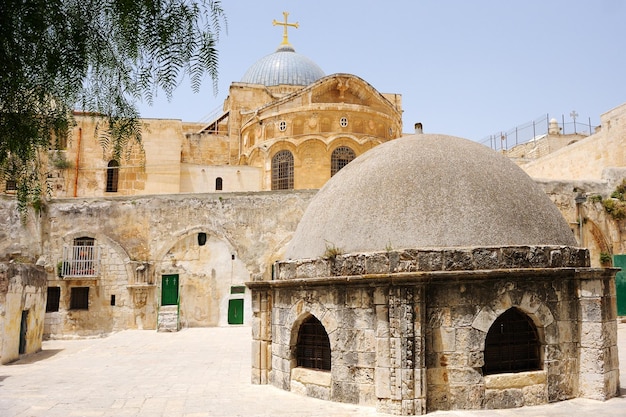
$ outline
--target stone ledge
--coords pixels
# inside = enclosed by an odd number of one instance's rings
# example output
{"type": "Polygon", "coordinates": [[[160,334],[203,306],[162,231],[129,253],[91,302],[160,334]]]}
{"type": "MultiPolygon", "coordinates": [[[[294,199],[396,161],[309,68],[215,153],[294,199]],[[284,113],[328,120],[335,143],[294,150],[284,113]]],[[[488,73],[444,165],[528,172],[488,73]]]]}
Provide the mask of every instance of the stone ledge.
{"type": "Polygon", "coordinates": [[[327,371],[316,370],[298,367],[291,370],[291,380],[299,382],[302,384],[307,385],[311,384],[326,387],[330,387],[332,382],[331,373],[327,371]]]}
{"type": "Polygon", "coordinates": [[[428,248],[338,255],[332,258],[321,258],[280,261],[276,263],[274,280],[279,280],[339,276],[348,276],[391,273],[450,271],[466,271],[508,269],[565,268],[582,268],[590,266],[589,251],[585,249],[566,246],[510,246],[508,247],[484,247],[462,248],[428,248]]]}
{"type": "Polygon", "coordinates": [[[513,373],[507,373],[490,375],[484,376],[485,389],[498,389],[521,388],[534,385],[545,384],[547,380],[547,372],[544,370],[540,371],[533,371],[513,373]]]}

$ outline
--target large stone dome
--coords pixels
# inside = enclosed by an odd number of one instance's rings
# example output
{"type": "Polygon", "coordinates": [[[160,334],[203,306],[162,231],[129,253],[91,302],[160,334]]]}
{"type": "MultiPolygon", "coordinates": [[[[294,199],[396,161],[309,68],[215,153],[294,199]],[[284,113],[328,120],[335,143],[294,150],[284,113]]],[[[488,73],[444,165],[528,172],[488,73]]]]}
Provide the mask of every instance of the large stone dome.
{"type": "Polygon", "coordinates": [[[332,177],[311,201],[286,251],[287,259],[317,258],[324,255],[328,247],[338,249],[345,253],[383,251],[389,249],[489,246],[552,245],[578,246],[567,223],[553,203],[528,175],[508,159],[484,146],[468,140],[444,135],[418,134],[391,141],[372,149],[354,160],[332,177]]]}
{"type": "Polygon", "coordinates": [[[304,86],[310,85],[321,78],[325,76],[324,72],[317,64],[308,58],[298,53],[289,45],[282,45],[273,53],[262,58],[250,67],[246,72],[240,81],[245,83],[260,84],[267,86],[287,85],[304,86]]]}

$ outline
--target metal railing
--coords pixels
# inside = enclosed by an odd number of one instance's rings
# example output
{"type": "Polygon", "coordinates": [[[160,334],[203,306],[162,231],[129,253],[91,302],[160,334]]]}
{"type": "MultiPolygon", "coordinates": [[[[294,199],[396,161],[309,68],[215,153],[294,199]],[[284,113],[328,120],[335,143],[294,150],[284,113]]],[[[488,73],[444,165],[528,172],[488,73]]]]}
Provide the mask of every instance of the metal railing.
{"type": "MultiPolygon", "coordinates": [[[[515,127],[509,130],[496,133],[488,136],[480,141],[480,143],[494,150],[508,150],[514,147],[537,139],[548,134],[551,117],[547,114],[524,124],[515,127]]],[[[595,132],[595,128],[591,122],[591,118],[588,118],[586,123],[582,123],[573,118],[571,122],[565,122],[565,117],[563,114],[560,118],[556,118],[561,135],[577,134],[587,136],[591,135],[595,132]]]]}
{"type": "Polygon", "coordinates": [[[81,245],[77,246],[63,247],[63,258],[61,272],[61,277],[99,277],[101,256],[100,247],[96,246],[90,246],[81,245]]]}

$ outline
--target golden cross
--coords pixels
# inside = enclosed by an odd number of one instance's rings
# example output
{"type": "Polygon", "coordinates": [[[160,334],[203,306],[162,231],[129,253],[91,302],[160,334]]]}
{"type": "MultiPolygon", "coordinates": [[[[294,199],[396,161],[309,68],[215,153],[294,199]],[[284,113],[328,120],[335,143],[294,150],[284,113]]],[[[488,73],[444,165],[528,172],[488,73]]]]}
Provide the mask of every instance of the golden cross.
{"type": "Polygon", "coordinates": [[[289,13],[287,12],[283,12],[284,18],[284,22],[280,22],[275,19],[272,22],[274,26],[279,25],[280,25],[284,26],[283,39],[281,45],[290,45],[288,41],[288,26],[291,26],[295,28],[298,28],[299,26],[298,22],[294,23],[288,23],[287,20],[289,13]]]}

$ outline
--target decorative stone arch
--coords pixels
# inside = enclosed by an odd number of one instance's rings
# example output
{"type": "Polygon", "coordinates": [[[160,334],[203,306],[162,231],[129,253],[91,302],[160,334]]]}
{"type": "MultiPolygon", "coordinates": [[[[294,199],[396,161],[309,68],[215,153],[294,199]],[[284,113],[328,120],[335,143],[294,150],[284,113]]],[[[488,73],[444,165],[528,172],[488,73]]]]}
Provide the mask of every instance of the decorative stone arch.
{"type": "MultiPolygon", "coordinates": [[[[479,342],[480,346],[480,350],[484,355],[486,337],[494,322],[504,313],[511,308],[516,308],[530,319],[535,326],[540,347],[540,352],[539,363],[544,365],[546,357],[546,350],[548,345],[556,344],[559,339],[558,328],[555,318],[550,310],[539,298],[536,293],[529,291],[524,292],[519,303],[513,303],[508,292],[512,289],[512,284],[507,283],[504,290],[492,300],[490,304],[486,305],[476,314],[472,324],[472,328],[480,332],[482,336],[479,342]]],[[[541,367],[545,370],[545,365],[541,367]]]]}
{"type": "MultiPolygon", "coordinates": [[[[231,250],[235,250],[236,247],[231,240],[231,239],[224,234],[218,233],[214,230],[209,230],[206,226],[198,225],[196,226],[191,226],[187,228],[171,234],[171,238],[164,242],[156,252],[155,259],[157,263],[165,264],[165,257],[170,250],[180,241],[195,234],[201,233],[205,233],[209,236],[215,236],[227,243],[231,250]]],[[[163,272],[163,267],[161,268],[154,268],[155,278],[163,272]]],[[[166,272],[172,268],[165,268],[166,272]]]]}
{"type": "Polygon", "coordinates": [[[314,302],[307,302],[301,299],[290,308],[285,325],[290,331],[289,339],[290,359],[290,369],[297,367],[296,356],[296,348],[298,339],[298,335],[301,324],[310,316],[315,316],[322,324],[328,336],[332,352],[337,343],[339,322],[334,312],[328,309],[320,303],[314,302]]]}
{"type": "Polygon", "coordinates": [[[592,219],[586,218],[585,227],[588,232],[583,234],[591,237],[594,244],[595,245],[590,245],[588,239],[586,242],[586,247],[592,251],[594,246],[600,253],[613,254],[612,248],[603,231],[592,219]]]}
{"type": "Polygon", "coordinates": [[[112,249],[122,260],[124,264],[129,284],[134,280],[135,265],[126,251],[119,243],[102,233],[95,233],[83,230],[83,231],[72,232],[67,234],[62,237],[63,245],[72,245],[76,238],[85,237],[93,238],[98,246],[100,244],[112,249]]]}

